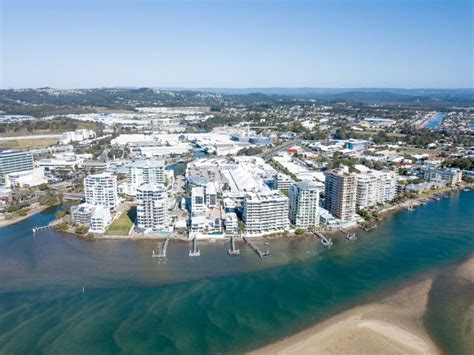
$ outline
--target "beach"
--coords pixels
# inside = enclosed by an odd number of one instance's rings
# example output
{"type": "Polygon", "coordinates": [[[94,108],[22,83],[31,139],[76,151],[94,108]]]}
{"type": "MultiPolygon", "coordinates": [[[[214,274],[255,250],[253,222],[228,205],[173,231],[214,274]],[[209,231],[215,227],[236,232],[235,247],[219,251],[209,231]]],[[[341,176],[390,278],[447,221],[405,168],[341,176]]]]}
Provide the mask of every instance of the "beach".
{"type": "MultiPolygon", "coordinates": [[[[426,312],[434,277],[430,277],[422,281],[403,288],[392,295],[362,306],[355,307],[296,334],[251,352],[251,354],[384,354],[440,354],[440,350],[428,334],[423,322],[426,312]]],[[[470,259],[458,267],[452,276],[472,286],[474,282],[474,257],[470,259]]],[[[472,313],[472,306],[468,308],[468,313],[472,313]]]]}
{"type": "Polygon", "coordinates": [[[432,279],[428,279],[411,286],[404,288],[393,295],[373,303],[351,309],[297,334],[252,352],[252,354],[387,354],[440,354],[435,344],[430,338],[424,328],[422,319],[425,312],[429,293],[432,283],[432,279]]]}

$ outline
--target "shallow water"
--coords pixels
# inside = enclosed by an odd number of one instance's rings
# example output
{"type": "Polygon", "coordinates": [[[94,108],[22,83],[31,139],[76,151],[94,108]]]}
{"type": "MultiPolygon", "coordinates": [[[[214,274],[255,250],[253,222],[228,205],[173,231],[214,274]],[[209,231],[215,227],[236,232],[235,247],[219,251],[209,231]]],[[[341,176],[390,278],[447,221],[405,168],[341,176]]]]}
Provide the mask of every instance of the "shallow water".
{"type": "Polygon", "coordinates": [[[40,214],[18,224],[0,229],[0,350],[1,354],[34,352],[53,353],[109,353],[113,352],[152,353],[240,352],[251,349],[292,333],[363,301],[369,296],[427,272],[467,258],[474,252],[474,191],[451,194],[451,198],[432,202],[411,212],[401,211],[381,222],[378,229],[365,234],[359,233],[359,240],[351,243],[340,237],[330,251],[323,249],[315,240],[275,241],[261,247],[271,249],[272,257],[260,260],[252,250],[241,244],[241,257],[228,257],[228,245],[221,243],[200,244],[201,257],[188,257],[189,244],[170,243],[166,262],[151,258],[152,250],[158,248],[157,242],[148,241],[87,241],[49,231],[39,233],[34,237],[31,232],[32,226],[47,224],[54,216],[52,212],[40,214]]]}

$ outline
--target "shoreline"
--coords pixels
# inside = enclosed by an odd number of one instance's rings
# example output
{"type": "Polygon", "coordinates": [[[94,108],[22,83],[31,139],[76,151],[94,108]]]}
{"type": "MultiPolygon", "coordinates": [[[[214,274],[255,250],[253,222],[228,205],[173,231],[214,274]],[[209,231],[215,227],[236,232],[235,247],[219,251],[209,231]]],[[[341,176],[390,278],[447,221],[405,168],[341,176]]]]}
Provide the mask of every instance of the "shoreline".
{"type": "Polygon", "coordinates": [[[0,228],[6,227],[17,223],[27,219],[35,215],[44,211],[49,208],[54,206],[41,205],[32,209],[27,215],[23,216],[21,216],[9,219],[0,221],[0,228]]]}
{"type": "MultiPolygon", "coordinates": [[[[374,220],[353,222],[348,228],[319,229],[326,235],[333,238],[338,238],[343,236],[345,232],[349,232],[357,230],[361,230],[366,233],[371,231],[366,231],[360,222],[372,224],[411,206],[415,207],[422,205],[425,200],[429,200],[438,194],[444,194],[456,192],[463,192],[463,188],[474,188],[474,184],[465,184],[462,188],[454,187],[432,190],[425,192],[420,195],[384,209],[377,211],[378,215],[374,220]]],[[[73,231],[55,231],[59,233],[63,233],[87,240],[96,241],[118,240],[159,241],[164,241],[168,237],[160,236],[150,236],[134,234],[132,235],[98,235],[91,238],[86,238],[85,235],[78,234],[73,231]]],[[[293,233],[286,235],[281,233],[264,236],[246,236],[250,239],[260,241],[266,241],[290,239],[293,240],[311,238],[315,237],[310,233],[304,233],[300,235],[293,233]]],[[[15,224],[45,210],[52,206],[40,206],[31,211],[25,216],[19,217],[9,220],[0,221],[0,228],[15,224]]],[[[197,238],[201,242],[215,243],[220,242],[228,242],[229,238],[225,237],[217,238],[208,237],[210,238],[197,238]]],[[[192,242],[191,238],[180,236],[171,236],[170,240],[186,243],[192,242]]],[[[243,242],[241,235],[237,240],[243,242]]],[[[54,220],[49,224],[53,224],[58,220],[54,220]]]]}
{"type": "Polygon", "coordinates": [[[434,277],[432,276],[422,281],[417,280],[415,284],[403,287],[389,296],[385,296],[369,303],[351,308],[294,334],[262,347],[249,352],[249,354],[315,354],[324,353],[347,354],[367,353],[402,354],[440,354],[439,346],[431,339],[424,326],[422,320],[426,309],[429,293],[434,277]]]}
{"type": "MultiPolygon", "coordinates": [[[[248,352],[250,354],[317,354],[322,353],[345,354],[371,353],[396,354],[441,354],[441,347],[437,338],[433,338],[425,322],[432,288],[439,272],[445,272],[444,266],[441,270],[429,272],[403,282],[393,288],[382,290],[376,295],[369,296],[362,301],[361,305],[356,305],[335,315],[320,321],[295,333],[248,352]]],[[[453,277],[467,283],[474,284],[474,254],[466,259],[447,266],[448,269],[454,269],[453,277]]]]}

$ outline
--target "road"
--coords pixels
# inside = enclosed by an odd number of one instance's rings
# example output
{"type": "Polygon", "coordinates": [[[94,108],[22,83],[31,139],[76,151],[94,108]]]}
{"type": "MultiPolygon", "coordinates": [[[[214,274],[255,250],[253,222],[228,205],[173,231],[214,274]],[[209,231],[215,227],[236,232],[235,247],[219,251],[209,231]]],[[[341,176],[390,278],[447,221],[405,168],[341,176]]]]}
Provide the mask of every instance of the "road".
{"type": "Polygon", "coordinates": [[[276,146],[270,150],[260,154],[257,156],[271,158],[279,153],[280,151],[285,150],[295,145],[300,145],[303,140],[300,138],[296,138],[286,142],[283,144],[276,146]]]}

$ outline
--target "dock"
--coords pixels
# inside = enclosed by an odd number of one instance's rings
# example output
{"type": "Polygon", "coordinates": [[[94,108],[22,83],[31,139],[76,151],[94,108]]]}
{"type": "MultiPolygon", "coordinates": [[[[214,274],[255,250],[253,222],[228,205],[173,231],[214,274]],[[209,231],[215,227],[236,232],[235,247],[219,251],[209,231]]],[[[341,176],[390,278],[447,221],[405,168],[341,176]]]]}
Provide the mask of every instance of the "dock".
{"type": "Polygon", "coordinates": [[[238,249],[236,249],[235,244],[234,236],[231,236],[230,245],[230,249],[228,250],[228,254],[231,256],[235,256],[240,255],[240,250],[238,249]]]}
{"type": "Polygon", "coordinates": [[[156,252],[153,250],[152,257],[161,258],[165,258],[166,256],[167,249],[169,242],[169,238],[166,238],[166,239],[162,247],[158,253],[154,253],[156,252]]]}
{"type": "Polygon", "coordinates": [[[200,256],[200,250],[197,249],[197,241],[195,236],[192,241],[192,248],[189,252],[189,256],[200,256]]]}
{"type": "Polygon", "coordinates": [[[358,239],[356,235],[356,233],[347,233],[346,238],[347,239],[351,241],[356,240],[358,239]]]}
{"type": "Polygon", "coordinates": [[[248,244],[250,248],[254,250],[260,258],[262,258],[267,257],[271,255],[269,250],[268,250],[265,252],[261,251],[257,246],[246,237],[243,237],[243,240],[248,244]]]}
{"type": "Polygon", "coordinates": [[[33,234],[36,234],[36,232],[48,229],[53,228],[53,225],[47,225],[43,226],[33,227],[32,230],[33,234]]]}
{"type": "Polygon", "coordinates": [[[333,245],[332,239],[330,238],[325,237],[322,233],[318,232],[314,232],[315,236],[317,237],[321,240],[321,244],[324,246],[329,246],[333,245]]]}

